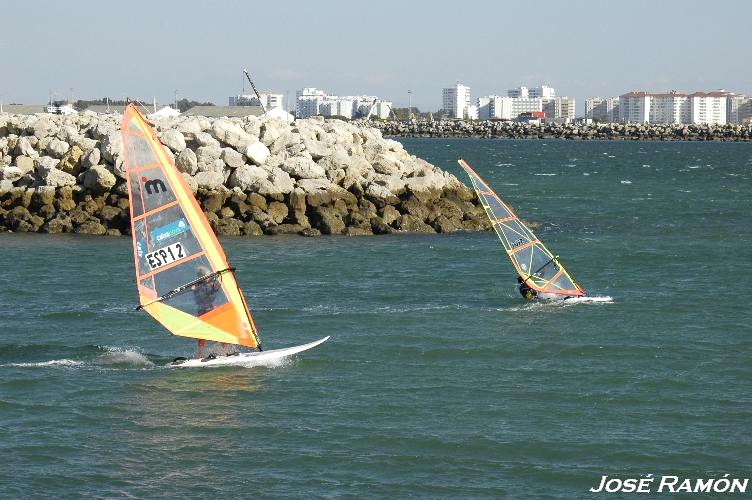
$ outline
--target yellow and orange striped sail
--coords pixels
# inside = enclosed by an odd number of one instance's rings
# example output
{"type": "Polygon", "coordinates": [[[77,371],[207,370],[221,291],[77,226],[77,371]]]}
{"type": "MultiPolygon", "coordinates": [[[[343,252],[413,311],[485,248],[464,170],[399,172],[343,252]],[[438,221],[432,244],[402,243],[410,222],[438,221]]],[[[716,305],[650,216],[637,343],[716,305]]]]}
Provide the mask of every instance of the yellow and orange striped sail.
{"type": "Polygon", "coordinates": [[[121,126],[124,165],[130,200],[131,229],[137,286],[141,307],[175,335],[254,347],[260,346],[257,331],[224,253],[190,189],[150,127],[132,103],[125,108],[121,126]]]}
{"type": "Polygon", "coordinates": [[[507,254],[523,282],[536,291],[566,296],[584,296],[584,290],[577,284],[558,260],[503,201],[495,193],[471,167],[466,161],[461,159],[457,161],[470,177],[473,186],[507,254]]]}

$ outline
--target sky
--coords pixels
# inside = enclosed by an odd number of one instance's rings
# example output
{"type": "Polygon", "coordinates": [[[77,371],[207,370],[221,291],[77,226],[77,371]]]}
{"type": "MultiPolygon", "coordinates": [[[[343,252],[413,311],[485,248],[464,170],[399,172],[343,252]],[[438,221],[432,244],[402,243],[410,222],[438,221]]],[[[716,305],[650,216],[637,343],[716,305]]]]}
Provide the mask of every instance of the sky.
{"type": "Polygon", "coordinates": [[[741,0],[717,0],[713,2],[661,0],[600,1],[588,0],[517,2],[485,0],[319,0],[315,1],[141,0],[115,2],[107,0],[3,0],[0,5],[0,95],[4,103],[45,104],[51,94],[62,99],[132,98],[171,104],[175,97],[227,105],[228,97],[249,89],[241,69],[248,69],[258,89],[280,92],[294,100],[297,89],[315,87],[337,95],[374,95],[393,102],[395,107],[416,106],[425,112],[441,108],[442,89],[459,82],[470,87],[473,100],[484,95],[504,95],[511,87],[549,85],[560,95],[576,98],[578,115],[583,114],[585,97],[613,97],[632,90],[693,92],[724,89],[752,96],[752,67],[747,58],[752,2],[741,0]]]}

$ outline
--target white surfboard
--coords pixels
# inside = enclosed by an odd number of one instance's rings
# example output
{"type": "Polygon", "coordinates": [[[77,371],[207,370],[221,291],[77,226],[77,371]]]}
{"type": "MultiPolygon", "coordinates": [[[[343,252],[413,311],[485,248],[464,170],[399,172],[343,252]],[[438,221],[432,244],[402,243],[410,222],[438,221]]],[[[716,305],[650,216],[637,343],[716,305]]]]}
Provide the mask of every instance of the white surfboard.
{"type": "Polygon", "coordinates": [[[195,367],[228,366],[249,366],[262,365],[267,362],[279,360],[313,348],[328,340],[331,336],[327,336],[316,341],[301,345],[285,348],[258,352],[244,353],[240,353],[228,356],[218,356],[212,359],[202,358],[189,359],[184,361],[170,363],[170,367],[195,367]]]}

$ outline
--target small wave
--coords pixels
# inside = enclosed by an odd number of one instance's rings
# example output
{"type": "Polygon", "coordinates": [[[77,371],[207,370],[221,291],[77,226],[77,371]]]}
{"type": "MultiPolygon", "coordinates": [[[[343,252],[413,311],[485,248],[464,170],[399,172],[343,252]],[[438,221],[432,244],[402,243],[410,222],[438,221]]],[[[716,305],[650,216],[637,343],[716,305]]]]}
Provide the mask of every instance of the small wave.
{"type": "Polygon", "coordinates": [[[94,365],[105,366],[143,367],[149,367],[154,366],[154,363],[141,353],[130,349],[117,347],[103,346],[106,352],[98,356],[94,361],[94,365]]]}
{"type": "Polygon", "coordinates": [[[620,183],[624,185],[628,185],[632,184],[632,181],[628,180],[621,180],[620,183]]]}
{"type": "Polygon", "coordinates": [[[247,359],[228,360],[228,362],[217,364],[204,364],[187,366],[167,364],[166,367],[173,368],[182,368],[186,369],[199,368],[222,368],[233,367],[252,368],[257,367],[276,368],[285,367],[294,364],[296,361],[296,355],[286,356],[287,357],[268,359],[255,359],[251,358],[247,359]]]}
{"type": "Polygon", "coordinates": [[[584,296],[582,297],[573,297],[562,300],[535,300],[511,307],[497,309],[500,311],[506,311],[513,312],[537,310],[552,310],[564,307],[568,307],[582,303],[593,303],[610,304],[614,302],[612,297],[608,296],[599,297],[597,296],[584,296]]]}
{"type": "Polygon", "coordinates": [[[553,173],[536,173],[535,176],[556,176],[559,174],[553,173]]]}
{"type": "Polygon", "coordinates": [[[584,296],[582,297],[575,297],[567,299],[561,302],[565,305],[577,303],[613,303],[614,301],[611,296],[584,296]]]}
{"type": "Polygon", "coordinates": [[[514,166],[514,164],[512,163],[497,163],[496,166],[514,166]]]}
{"type": "Polygon", "coordinates": [[[11,363],[0,365],[4,367],[26,367],[30,368],[55,366],[70,367],[81,366],[85,364],[82,362],[69,359],[59,359],[57,360],[53,360],[41,362],[15,363],[11,363]]]}

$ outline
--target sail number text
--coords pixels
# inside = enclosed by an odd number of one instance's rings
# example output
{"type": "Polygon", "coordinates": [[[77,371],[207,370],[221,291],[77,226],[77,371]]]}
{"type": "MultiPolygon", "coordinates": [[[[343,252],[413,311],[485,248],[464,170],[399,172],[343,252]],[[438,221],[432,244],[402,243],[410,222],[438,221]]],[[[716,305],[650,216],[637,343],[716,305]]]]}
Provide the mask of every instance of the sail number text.
{"type": "Polygon", "coordinates": [[[174,243],[174,244],[158,249],[145,255],[145,257],[152,271],[163,266],[179,260],[186,256],[184,249],[181,243],[174,243]]]}

